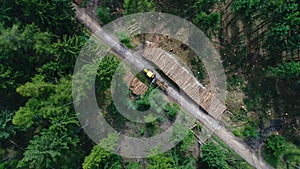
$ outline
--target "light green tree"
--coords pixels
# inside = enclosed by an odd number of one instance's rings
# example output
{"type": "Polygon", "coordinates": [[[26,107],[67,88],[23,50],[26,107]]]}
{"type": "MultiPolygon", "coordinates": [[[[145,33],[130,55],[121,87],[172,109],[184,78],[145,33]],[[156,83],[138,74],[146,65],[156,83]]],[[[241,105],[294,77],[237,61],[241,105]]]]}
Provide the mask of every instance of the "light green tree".
{"type": "Polygon", "coordinates": [[[32,80],[32,82],[28,82],[24,85],[17,88],[17,92],[26,97],[30,97],[25,105],[19,108],[15,115],[13,119],[13,124],[17,125],[26,130],[34,124],[38,124],[44,120],[48,120],[53,117],[64,115],[73,115],[70,105],[66,106],[63,105],[72,102],[71,91],[71,83],[70,78],[66,79],[65,77],[61,79],[58,84],[46,82],[44,81],[44,77],[37,75],[32,80]]]}
{"type": "Polygon", "coordinates": [[[35,135],[33,139],[31,140],[24,153],[24,157],[20,160],[18,164],[18,168],[30,168],[35,169],[50,168],[54,168],[66,166],[66,160],[62,160],[67,156],[68,152],[73,150],[79,141],[78,137],[75,133],[73,126],[78,126],[78,121],[76,117],[71,117],[64,115],[66,116],[59,116],[51,119],[52,125],[47,129],[43,129],[39,135],[35,135]]]}
{"type": "Polygon", "coordinates": [[[120,159],[114,157],[114,155],[110,152],[115,152],[115,148],[116,148],[119,137],[117,133],[109,133],[106,138],[101,139],[99,145],[94,146],[90,154],[89,155],[85,157],[84,162],[82,165],[83,169],[91,169],[102,168],[107,167],[120,168],[120,163],[118,163],[118,159],[119,161],[120,159]],[[105,146],[105,150],[104,148],[105,146]]]}
{"type": "Polygon", "coordinates": [[[226,156],[224,150],[223,150],[215,144],[211,142],[212,143],[205,144],[202,148],[203,157],[201,160],[206,163],[209,167],[217,169],[228,169],[229,167],[226,161],[226,156]]]}
{"type": "Polygon", "coordinates": [[[172,158],[167,156],[167,155],[162,154],[158,154],[158,155],[153,156],[149,158],[149,163],[147,167],[147,169],[159,169],[163,168],[166,169],[170,169],[174,168],[173,163],[174,165],[174,162],[172,158]]]}

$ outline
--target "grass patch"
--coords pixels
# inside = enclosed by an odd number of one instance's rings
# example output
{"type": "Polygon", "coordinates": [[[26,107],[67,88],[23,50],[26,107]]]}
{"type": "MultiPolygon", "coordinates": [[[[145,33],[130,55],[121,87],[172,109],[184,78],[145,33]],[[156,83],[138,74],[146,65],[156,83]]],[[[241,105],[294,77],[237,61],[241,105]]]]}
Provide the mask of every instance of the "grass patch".
{"type": "Polygon", "coordinates": [[[244,136],[243,133],[243,129],[239,128],[235,128],[234,130],[233,128],[233,134],[238,137],[243,137],[244,136]]]}

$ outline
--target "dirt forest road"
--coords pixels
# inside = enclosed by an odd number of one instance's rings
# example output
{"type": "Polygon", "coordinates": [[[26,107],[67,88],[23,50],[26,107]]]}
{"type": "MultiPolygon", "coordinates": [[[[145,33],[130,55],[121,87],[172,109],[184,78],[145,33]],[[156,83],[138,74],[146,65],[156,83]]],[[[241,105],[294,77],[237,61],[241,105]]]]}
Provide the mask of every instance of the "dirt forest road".
{"type": "MultiPolygon", "coordinates": [[[[188,96],[180,94],[175,88],[168,87],[166,92],[170,98],[177,102],[181,104],[182,108],[183,108],[192,115],[204,126],[208,129],[214,132],[214,134],[230,147],[233,150],[243,158],[251,165],[255,168],[260,169],[271,169],[271,167],[263,160],[262,156],[253,151],[253,150],[238,138],[234,136],[232,132],[219,123],[220,122],[208,115],[198,108],[198,107],[188,96]]],[[[125,47],[114,37],[103,30],[96,21],[89,17],[85,11],[74,4],[76,11],[76,18],[88,28],[98,38],[102,41],[108,46],[112,47],[112,52],[118,56],[123,59],[132,66],[141,71],[143,67],[148,67],[148,63],[140,57],[138,57],[130,50],[125,47]]],[[[157,78],[162,81],[166,81],[159,76],[157,78]]]]}

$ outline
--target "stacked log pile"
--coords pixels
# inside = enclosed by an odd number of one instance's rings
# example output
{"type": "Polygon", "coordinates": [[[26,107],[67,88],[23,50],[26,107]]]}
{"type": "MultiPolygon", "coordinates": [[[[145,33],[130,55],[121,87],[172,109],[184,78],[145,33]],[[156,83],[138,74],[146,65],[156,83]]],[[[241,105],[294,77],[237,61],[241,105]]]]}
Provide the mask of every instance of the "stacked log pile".
{"type": "Polygon", "coordinates": [[[211,90],[207,89],[197,81],[197,79],[193,76],[191,72],[178,63],[170,54],[159,48],[146,47],[143,57],[149,61],[153,63],[166,75],[174,82],[195,102],[209,114],[215,118],[218,119],[226,109],[225,105],[215,97],[215,94],[211,90]]]}
{"type": "Polygon", "coordinates": [[[129,90],[133,93],[131,94],[138,95],[144,95],[148,89],[148,86],[146,85],[137,78],[136,78],[134,74],[133,75],[130,71],[126,71],[126,73],[124,77],[124,82],[129,86],[129,90]]]}

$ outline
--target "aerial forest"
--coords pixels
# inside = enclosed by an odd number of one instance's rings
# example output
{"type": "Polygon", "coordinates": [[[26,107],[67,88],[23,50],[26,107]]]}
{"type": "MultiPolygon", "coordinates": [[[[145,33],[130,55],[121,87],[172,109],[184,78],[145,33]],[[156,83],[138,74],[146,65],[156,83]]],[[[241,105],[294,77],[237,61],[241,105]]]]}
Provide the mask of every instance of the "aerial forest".
{"type": "MultiPolygon", "coordinates": [[[[300,168],[300,11],[299,1],[295,0],[124,0],[82,0],[79,5],[70,0],[0,0],[0,7],[0,165],[0,169],[57,169],[61,168],[106,169],[189,169],[194,168],[223,169],[249,169],[254,168],[214,134],[201,145],[197,137],[204,129],[201,123],[195,122],[194,128],[174,147],[168,151],[161,153],[159,147],[153,147],[153,156],[142,158],[124,158],[102,148],[107,147],[113,151],[117,149],[118,133],[111,133],[97,145],[85,132],[84,127],[79,121],[74,106],[72,95],[72,82],[75,63],[81,51],[91,38],[91,32],[75,18],[75,5],[83,9],[102,26],[122,17],[136,13],[157,12],[172,14],[188,21],[204,32],[220,55],[226,76],[226,111],[220,122],[242,142],[260,155],[272,168],[300,168]]],[[[114,103],[111,89],[114,73],[120,65],[120,59],[112,53],[108,53],[101,61],[97,70],[95,85],[95,91],[98,104],[106,120],[118,131],[139,138],[155,136],[165,130],[167,125],[173,124],[180,109],[178,103],[170,102],[160,94],[158,87],[152,86],[141,72],[135,76],[150,87],[144,94],[132,97],[124,103],[130,109],[141,111],[148,110],[152,101],[149,97],[159,100],[156,104],[164,104],[163,109],[153,108],[161,115],[156,119],[150,115],[144,118],[148,123],[142,124],[131,122],[119,112],[114,103]]],[[[202,62],[188,49],[175,39],[169,39],[162,36],[155,42],[163,48],[180,56],[200,83],[209,85],[209,77],[202,62]]],[[[138,40],[155,36],[143,34],[135,36],[119,35],[119,41],[132,51],[139,45],[138,40]]],[[[179,124],[175,124],[174,133],[180,133],[185,129],[179,124]]],[[[119,83],[120,92],[127,94],[131,92],[119,83]]],[[[175,140],[179,136],[171,135],[175,140]]]]}

